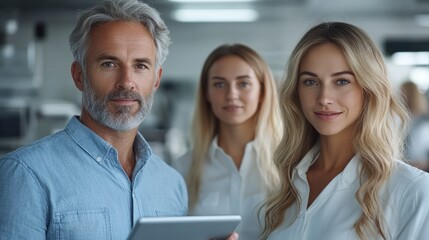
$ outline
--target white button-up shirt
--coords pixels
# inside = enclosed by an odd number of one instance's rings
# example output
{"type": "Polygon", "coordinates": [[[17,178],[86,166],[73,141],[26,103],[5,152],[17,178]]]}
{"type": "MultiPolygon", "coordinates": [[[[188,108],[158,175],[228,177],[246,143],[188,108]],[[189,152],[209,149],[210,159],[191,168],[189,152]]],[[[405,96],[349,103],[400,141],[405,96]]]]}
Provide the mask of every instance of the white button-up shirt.
{"type": "MultiPolygon", "coordinates": [[[[262,231],[262,226],[259,224],[257,216],[260,205],[267,195],[267,191],[262,179],[261,173],[258,169],[256,159],[256,152],[253,141],[246,145],[244,154],[240,168],[238,169],[231,158],[217,145],[217,137],[212,142],[210,146],[201,177],[199,200],[195,207],[189,210],[189,215],[224,215],[237,214],[241,216],[242,220],[236,230],[240,234],[240,239],[247,240],[254,240],[259,239],[259,235],[262,231]]],[[[185,178],[188,173],[191,163],[191,153],[190,151],[172,163],[173,165],[185,178]]]]}
{"type": "MultiPolygon", "coordinates": [[[[295,240],[316,239],[358,239],[353,226],[362,213],[361,208],[356,199],[355,194],[359,187],[359,171],[361,164],[358,155],[354,156],[343,171],[332,180],[314,201],[308,209],[309,187],[306,176],[307,171],[318,155],[320,150],[317,144],[303,159],[296,168],[293,177],[293,183],[297,189],[302,200],[296,221],[287,226],[286,222],[291,222],[293,212],[298,211],[296,204],[291,207],[285,217],[285,222],[270,235],[268,239],[272,240],[297,239],[295,240]]],[[[387,228],[387,239],[422,240],[429,239],[429,174],[412,167],[400,161],[395,161],[397,166],[393,171],[391,176],[386,185],[382,188],[380,203],[383,210],[387,228]]]]}

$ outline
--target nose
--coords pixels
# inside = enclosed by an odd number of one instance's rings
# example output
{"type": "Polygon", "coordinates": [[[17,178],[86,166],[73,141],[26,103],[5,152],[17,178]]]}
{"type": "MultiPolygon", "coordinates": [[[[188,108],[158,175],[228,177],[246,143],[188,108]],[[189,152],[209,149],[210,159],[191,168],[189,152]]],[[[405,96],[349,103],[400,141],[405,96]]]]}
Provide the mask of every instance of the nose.
{"type": "Polygon", "coordinates": [[[125,90],[133,90],[135,87],[135,83],[134,81],[132,69],[128,68],[122,68],[118,77],[116,86],[118,89],[125,90]]]}
{"type": "Polygon", "coordinates": [[[238,99],[238,90],[237,88],[233,86],[229,86],[227,89],[228,93],[227,91],[227,100],[231,101],[234,100],[238,99]]]}
{"type": "Polygon", "coordinates": [[[323,106],[331,104],[334,102],[333,98],[333,94],[331,90],[326,86],[321,86],[320,89],[318,99],[319,104],[323,106]]]}

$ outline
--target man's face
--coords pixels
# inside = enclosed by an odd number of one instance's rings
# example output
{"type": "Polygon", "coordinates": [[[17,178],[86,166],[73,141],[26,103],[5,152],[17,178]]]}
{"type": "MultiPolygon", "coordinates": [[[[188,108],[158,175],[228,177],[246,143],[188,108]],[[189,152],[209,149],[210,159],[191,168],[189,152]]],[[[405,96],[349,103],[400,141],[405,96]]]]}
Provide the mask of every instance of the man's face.
{"type": "Polygon", "coordinates": [[[89,46],[86,57],[87,68],[86,69],[86,75],[82,73],[83,87],[83,108],[95,121],[114,130],[123,131],[137,128],[149,112],[153,101],[153,95],[158,86],[162,71],[155,69],[156,51],[156,47],[150,34],[146,28],[139,23],[120,21],[101,24],[97,26],[92,30],[89,40],[89,46]]]}

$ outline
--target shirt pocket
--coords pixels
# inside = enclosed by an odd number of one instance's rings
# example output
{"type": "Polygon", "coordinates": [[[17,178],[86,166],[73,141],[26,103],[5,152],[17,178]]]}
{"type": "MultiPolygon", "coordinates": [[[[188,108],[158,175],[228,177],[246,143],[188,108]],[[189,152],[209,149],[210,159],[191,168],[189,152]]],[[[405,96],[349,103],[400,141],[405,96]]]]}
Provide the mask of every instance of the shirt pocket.
{"type": "Polygon", "coordinates": [[[101,208],[97,209],[78,210],[62,212],[55,214],[54,222],[55,226],[55,239],[60,240],[70,240],[74,239],[85,240],[95,240],[93,239],[101,240],[105,239],[107,240],[111,240],[112,238],[110,223],[110,219],[109,212],[107,208],[101,208]]]}

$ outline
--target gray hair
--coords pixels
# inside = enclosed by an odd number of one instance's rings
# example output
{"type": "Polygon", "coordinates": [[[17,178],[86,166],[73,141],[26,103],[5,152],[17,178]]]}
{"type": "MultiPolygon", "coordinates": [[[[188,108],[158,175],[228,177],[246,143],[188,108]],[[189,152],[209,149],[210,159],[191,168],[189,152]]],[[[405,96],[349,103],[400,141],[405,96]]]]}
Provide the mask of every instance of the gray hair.
{"type": "Polygon", "coordinates": [[[91,8],[81,11],[78,15],[78,19],[75,27],[70,35],[69,40],[70,48],[75,60],[83,69],[85,72],[86,66],[85,58],[88,48],[88,44],[90,32],[95,25],[102,23],[117,21],[125,21],[138,22],[145,26],[151,34],[154,40],[155,45],[157,49],[156,58],[156,69],[161,67],[167,56],[170,43],[169,31],[167,27],[157,11],[148,5],[137,0],[105,0],[100,4],[91,8]]]}

